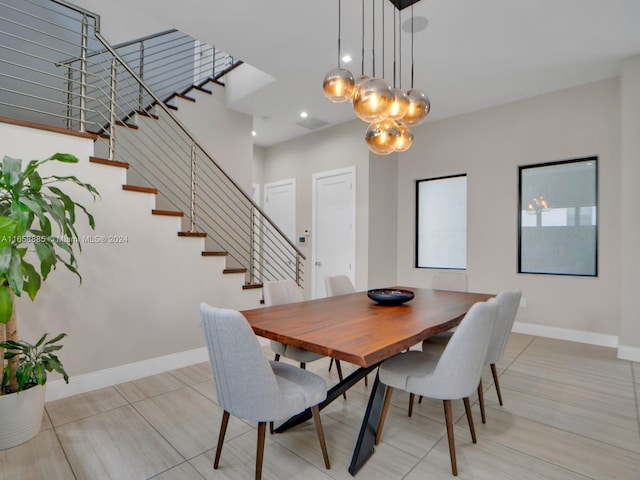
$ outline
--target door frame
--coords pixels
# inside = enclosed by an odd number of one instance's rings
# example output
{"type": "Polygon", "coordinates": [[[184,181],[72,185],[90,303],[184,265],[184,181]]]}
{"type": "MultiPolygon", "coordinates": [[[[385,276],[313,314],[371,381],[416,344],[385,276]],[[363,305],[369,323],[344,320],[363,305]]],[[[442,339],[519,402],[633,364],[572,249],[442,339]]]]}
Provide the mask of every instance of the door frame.
{"type": "Polygon", "coordinates": [[[353,227],[350,241],[351,245],[352,259],[351,258],[353,267],[349,277],[355,286],[356,258],[356,231],[357,201],[356,190],[357,186],[356,175],[356,166],[341,168],[312,174],[312,230],[311,281],[312,290],[311,291],[311,297],[316,299],[316,275],[317,243],[316,241],[318,228],[317,221],[317,184],[319,180],[329,177],[349,173],[351,174],[352,182],[351,192],[353,207],[351,214],[351,220],[353,227]]]}

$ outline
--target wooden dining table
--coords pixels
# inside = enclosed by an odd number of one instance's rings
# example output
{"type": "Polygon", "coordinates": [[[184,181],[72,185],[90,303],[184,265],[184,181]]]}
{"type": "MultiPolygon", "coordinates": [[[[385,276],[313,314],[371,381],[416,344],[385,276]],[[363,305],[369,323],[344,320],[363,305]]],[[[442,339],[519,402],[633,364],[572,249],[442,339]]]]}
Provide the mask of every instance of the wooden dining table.
{"type": "MultiPolygon", "coordinates": [[[[459,292],[396,286],[387,288],[414,291],[414,299],[399,305],[382,305],[373,301],[363,292],[242,311],[256,334],[263,337],[354,364],[361,367],[328,390],[326,399],[319,405],[321,410],[379,366],[381,362],[419,343],[432,335],[451,329],[459,323],[474,303],[488,300],[492,294],[459,292]]],[[[376,375],[348,472],[355,475],[373,453],[374,442],[385,389],[376,375]]],[[[312,413],[308,410],[291,418],[277,428],[275,432],[282,432],[311,418],[312,413]]]]}

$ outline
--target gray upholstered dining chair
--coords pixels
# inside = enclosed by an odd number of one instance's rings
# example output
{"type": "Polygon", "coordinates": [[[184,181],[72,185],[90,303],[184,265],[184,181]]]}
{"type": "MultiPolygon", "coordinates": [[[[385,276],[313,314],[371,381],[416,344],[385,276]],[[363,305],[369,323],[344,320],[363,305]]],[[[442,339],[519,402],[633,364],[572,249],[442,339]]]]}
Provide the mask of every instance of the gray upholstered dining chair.
{"type": "MultiPolygon", "coordinates": [[[[264,283],[263,288],[264,300],[265,306],[277,305],[304,301],[304,296],[302,290],[294,280],[288,279],[279,281],[268,281],[264,283]]],[[[278,361],[282,357],[291,359],[300,363],[301,368],[306,368],[306,363],[318,360],[325,357],[322,355],[276,341],[271,340],[270,345],[275,354],[275,360],[278,361]]],[[[336,362],[339,379],[342,380],[342,372],[337,359],[336,362]]]]}
{"type": "Polygon", "coordinates": [[[266,428],[266,422],[271,422],[289,417],[310,408],[314,419],[326,468],[330,469],[330,464],[319,414],[318,404],[326,398],[327,387],[325,381],[317,375],[294,366],[279,362],[270,362],[264,357],[260,346],[246,319],[237,311],[212,307],[204,303],[200,305],[201,318],[217,393],[219,406],[224,410],[214,462],[214,470],[218,468],[228,422],[230,414],[251,421],[258,422],[258,433],[255,478],[259,480],[261,476],[266,428]]]}
{"type": "Polygon", "coordinates": [[[356,292],[356,290],[353,284],[350,279],[347,275],[337,275],[333,276],[329,276],[325,277],[325,285],[328,296],[332,296],[343,295],[356,292]]]}
{"type": "MultiPolygon", "coordinates": [[[[490,365],[500,406],[503,405],[503,401],[499,383],[496,365],[504,355],[518,309],[522,292],[518,289],[514,290],[501,292],[494,300],[498,306],[498,314],[486,358],[484,363],[490,365]]],[[[436,353],[442,351],[451,338],[451,332],[443,332],[427,339],[423,343],[423,351],[427,352],[436,353]]],[[[482,422],[486,424],[486,417],[484,403],[484,396],[482,382],[481,378],[477,390],[479,400],[482,422]]]]}
{"type": "MultiPolygon", "coordinates": [[[[431,283],[431,289],[463,292],[468,292],[468,280],[466,272],[455,270],[449,270],[447,271],[438,271],[434,276],[431,283]]],[[[415,395],[411,394],[410,397],[408,409],[408,416],[411,418],[414,406],[415,395]]],[[[421,396],[418,403],[422,403],[422,397],[421,396]]],[[[451,335],[452,331],[447,333],[451,335]]]]}
{"type": "Polygon", "coordinates": [[[398,389],[432,398],[443,400],[451,463],[452,473],[457,476],[457,465],[456,460],[451,399],[464,399],[465,409],[473,443],[477,443],[470,405],[469,396],[476,390],[489,346],[498,310],[495,301],[475,303],[457,328],[440,356],[413,350],[399,354],[383,362],[379,369],[379,380],[387,386],[376,437],[376,445],[380,441],[393,390],[398,389]]]}
{"type": "MultiPolygon", "coordinates": [[[[356,292],[355,288],[349,277],[346,275],[337,275],[335,276],[329,276],[325,277],[325,284],[327,296],[334,296],[343,295],[356,292]]],[[[336,368],[338,371],[339,378],[342,379],[342,374],[340,362],[337,359],[336,364],[336,368]]],[[[334,361],[332,357],[329,366],[329,370],[330,372],[334,361]]],[[[365,385],[368,385],[367,377],[365,375],[365,385]]]]}

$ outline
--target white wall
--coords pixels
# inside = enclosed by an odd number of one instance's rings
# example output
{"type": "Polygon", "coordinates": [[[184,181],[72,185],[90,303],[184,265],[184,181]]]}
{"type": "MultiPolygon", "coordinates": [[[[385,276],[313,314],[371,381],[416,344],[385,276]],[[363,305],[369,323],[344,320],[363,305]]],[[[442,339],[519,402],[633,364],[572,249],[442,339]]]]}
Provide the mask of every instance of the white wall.
{"type": "MultiPolygon", "coordinates": [[[[202,257],[203,239],[178,237],[180,218],[152,216],[154,195],[122,191],[122,185],[126,182],[124,169],[88,163],[88,158],[93,152],[93,141],[0,123],[0,153],[27,160],[45,158],[58,151],[73,153],[82,160],[78,165],[63,165],[56,171],[74,175],[98,188],[102,198],[94,204],[84,192],[75,199],[85,204],[96,218],[96,232],[85,226],[81,214],[78,229],[80,235],[115,235],[127,237],[122,243],[84,243],[78,261],[83,280],[82,284],[61,265],[46,280],[34,303],[25,296],[18,301],[18,313],[21,337],[34,342],[43,332],[68,334],[60,357],[72,378],[72,385],[63,390],[69,394],[77,393],[78,376],[101,372],[137,362],[144,362],[156,370],[126,368],[119,372],[119,381],[129,380],[128,375],[144,376],[159,371],[151,360],[203,348],[204,341],[199,324],[199,303],[203,301],[218,306],[240,309],[259,307],[260,290],[242,290],[243,275],[222,275],[224,257],[202,257]]],[[[176,356],[164,369],[173,369],[178,365],[176,356]]],[[[95,387],[109,382],[109,378],[91,383],[95,387]]],[[[191,358],[200,362],[207,358],[205,354],[191,358]]]]}
{"type": "Polygon", "coordinates": [[[614,78],[424,125],[414,130],[414,147],[399,156],[398,185],[398,283],[428,287],[434,274],[432,270],[414,268],[415,180],[425,178],[464,173],[468,174],[468,271],[470,291],[494,293],[507,288],[521,288],[529,306],[520,309],[517,321],[527,323],[601,334],[608,338],[619,334],[620,247],[620,135],[619,79],[614,78]],[[544,275],[517,274],[517,244],[518,166],[551,161],[592,156],[599,156],[599,265],[597,278],[585,278],[544,275]]]}
{"type": "MultiPolygon", "coordinates": [[[[312,174],[352,166],[356,166],[356,250],[355,285],[357,289],[365,289],[368,283],[369,191],[369,152],[364,140],[365,125],[359,120],[327,129],[267,148],[265,160],[264,179],[266,183],[295,177],[297,190],[296,221],[298,233],[312,226],[312,174]]],[[[315,234],[312,230],[307,245],[300,248],[307,258],[304,264],[304,287],[305,295],[310,296],[312,291],[312,263],[311,254],[315,234]]]]}
{"type": "Polygon", "coordinates": [[[213,91],[212,95],[193,90],[189,95],[197,99],[196,103],[181,99],[177,100],[178,111],[173,112],[179,119],[223,169],[250,195],[251,193],[253,154],[253,142],[251,133],[253,120],[251,116],[230,110],[226,107],[225,92],[225,87],[209,82],[207,88],[213,91]]]}
{"type": "Polygon", "coordinates": [[[621,77],[622,141],[622,181],[621,224],[622,232],[621,255],[623,259],[621,276],[622,281],[620,338],[620,357],[640,361],[640,324],[638,312],[638,273],[640,269],[640,224],[638,210],[640,203],[640,190],[639,186],[640,176],[640,55],[625,61],[621,77]]]}
{"type": "Polygon", "coordinates": [[[369,232],[368,281],[367,288],[377,288],[393,286],[397,284],[397,224],[398,212],[397,200],[398,196],[397,183],[398,155],[394,153],[387,156],[380,156],[369,153],[369,232]]]}

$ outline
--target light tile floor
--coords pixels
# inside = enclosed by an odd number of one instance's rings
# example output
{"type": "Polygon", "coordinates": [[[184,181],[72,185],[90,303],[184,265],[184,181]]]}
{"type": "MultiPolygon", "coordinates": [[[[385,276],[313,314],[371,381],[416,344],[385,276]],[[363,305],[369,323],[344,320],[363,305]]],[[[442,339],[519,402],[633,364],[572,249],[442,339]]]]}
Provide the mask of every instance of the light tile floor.
{"type": "MultiPolygon", "coordinates": [[[[454,402],[459,478],[479,480],[597,479],[640,480],[640,365],[616,359],[614,349],[513,334],[503,361],[498,366],[505,406],[499,407],[488,367],[483,374],[488,424],[481,425],[477,406],[473,407],[479,441],[474,445],[470,440],[462,402],[454,402]]],[[[217,403],[209,365],[205,363],[48,403],[41,434],[28,443],[0,453],[0,479],[53,480],[89,479],[142,480],[251,479],[254,475],[256,432],[254,424],[231,417],[218,471],[211,469],[222,413],[217,403]]],[[[356,478],[383,480],[452,479],[441,401],[426,400],[416,405],[412,419],[407,417],[408,394],[395,392],[381,444],[356,478]]],[[[306,424],[283,434],[267,435],[263,479],[331,480],[351,478],[347,470],[369,392],[362,382],[349,391],[347,401],[340,398],[321,413],[333,468],[325,470],[313,424],[306,424]]],[[[335,369],[329,374],[327,360],[310,363],[309,368],[327,379],[329,385],[337,381],[335,369]]]]}

